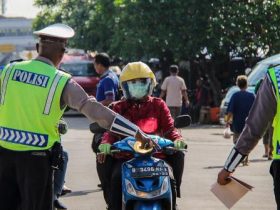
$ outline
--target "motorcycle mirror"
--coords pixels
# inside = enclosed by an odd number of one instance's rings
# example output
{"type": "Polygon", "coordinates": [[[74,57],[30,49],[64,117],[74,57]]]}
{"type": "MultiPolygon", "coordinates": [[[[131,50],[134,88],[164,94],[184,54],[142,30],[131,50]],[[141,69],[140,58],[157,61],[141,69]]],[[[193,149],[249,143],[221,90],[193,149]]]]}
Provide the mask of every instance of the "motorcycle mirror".
{"type": "Polygon", "coordinates": [[[191,117],[188,115],[180,115],[176,117],[174,123],[174,127],[179,128],[181,128],[186,127],[190,125],[192,120],[191,121],[191,117]]]}
{"type": "Polygon", "coordinates": [[[95,122],[91,124],[90,123],[89,128],[92,133],[103,133],[107,130],[105,129],[100,126],[99,125],[99,124],[95,122]]]}

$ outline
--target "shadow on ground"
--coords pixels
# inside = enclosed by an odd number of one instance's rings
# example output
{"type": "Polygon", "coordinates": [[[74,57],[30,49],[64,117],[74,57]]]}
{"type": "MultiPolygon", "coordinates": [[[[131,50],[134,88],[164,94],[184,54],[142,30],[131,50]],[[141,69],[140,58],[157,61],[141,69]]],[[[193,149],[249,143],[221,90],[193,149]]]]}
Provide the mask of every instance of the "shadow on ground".
{"type": "Polygon", "coordinates": [[[87,194],[100,192],[103,190],[101,189],[95,189],[91,190],[86,190],[78,191],[74,191],[62,197],[69,197],[80,196],[87,195],[87,194]]]}
{"type": "MultiPolygon", "coordinates": [[[[271,161],[272,160],[262,159],[249,159],[249,165],[250,167],[250,163],[254,163],[263,162],[271,161]]],[[[206,166],[208,167],[204,167],[203,169],[221,169],[225,166],[206,166]]],[[[249,167],[247,166],[243,166],[242,164],[238,165],[241,167],[249,167]]]]}
{"type": "Polygon", "coordinates": [[[185,129],[189,129],[187,128],[196,129],[206,129],[221,128],[225,128],[225,127],[224,125],[216,124],[192,124],[185,129]]]}

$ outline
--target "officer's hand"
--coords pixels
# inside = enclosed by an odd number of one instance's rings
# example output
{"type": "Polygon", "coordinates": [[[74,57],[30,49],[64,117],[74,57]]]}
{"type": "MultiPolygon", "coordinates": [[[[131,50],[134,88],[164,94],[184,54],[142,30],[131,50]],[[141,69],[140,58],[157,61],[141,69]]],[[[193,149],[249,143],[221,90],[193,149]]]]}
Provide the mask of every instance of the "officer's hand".
{"type": "Polygon", "coordinates": [[[139,130],[136,135],[135,138],[135,140],[141,142],[141,147],[139,148],[143,149],[147,149],[153,147],[153,144],[152,139],[141,131],[139,130]]]}
{"type": "Polygon", "coordinates": [[[178,139],[174,141],[174,147],[177,149],[187,149],[187,143],[185,143],[182,139],[178,139]]]}
{"type": "Polygon", "coordinates": [[[61,120],[63,119],[59,120],[58,130],[61,135],[62,133],[62,135],[67,133],[68,129],[68,127],[67,123],[63,120],[61,120]]]}
{"type": "Polygon", "coordinates": [[[232,173],[227,171],[224,169],[223,169],[219,172],[218,176],[217,181],[220,185],[224,185],[228,184],[231,180],[230,177],[232,173]]]}

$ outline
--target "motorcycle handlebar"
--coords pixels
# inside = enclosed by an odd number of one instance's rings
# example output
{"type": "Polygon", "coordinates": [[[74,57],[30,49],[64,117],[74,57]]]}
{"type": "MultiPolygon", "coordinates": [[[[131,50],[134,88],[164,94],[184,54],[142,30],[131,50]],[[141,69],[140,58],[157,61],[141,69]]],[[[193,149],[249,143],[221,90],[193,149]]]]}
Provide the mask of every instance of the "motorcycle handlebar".
{"type": "MultiPolygon", "coordinates": [[[[162,151],[166,150],[174,152],[180,151],[183,152],[187,152],[187,149],[179,149],[172,147],[165,147],[162,151]]],[[[111,154],[116,154],[122,152],[121,150],[117,149],[113,149],[112,151],[111,149],[111,154]]],[[[99,154],[104,154],[102,152],[98,152],[100,153],[96,153],[99,154]]]]}
{"type": "Polygon", "coordinates": [[[183,149],[180,149],[172,147],[165,147],[164,149],[171,151],[178,151],[187,152],[187,148],[183,149]]]}
{"type": "MultiPolygon", "coordinates": [[[[120,151],[122,150],[113,149],[112,151],[111,149],[111,154],[114,154],[122,152],[120,151]]],[[[105,154],[102,152],[98,152],[97,155],[100,154],[105,154]]]]}

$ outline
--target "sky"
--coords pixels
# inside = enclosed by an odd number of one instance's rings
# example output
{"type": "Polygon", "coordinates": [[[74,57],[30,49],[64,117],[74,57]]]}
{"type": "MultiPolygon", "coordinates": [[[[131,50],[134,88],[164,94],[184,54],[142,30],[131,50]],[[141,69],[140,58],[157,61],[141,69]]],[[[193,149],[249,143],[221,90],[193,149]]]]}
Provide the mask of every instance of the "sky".
{"type": "Polygon", "coordinates": [[[34,1],[35,0],[6,0],[6,11],[5,16],[10,17],[19,17],[34,18],[39,10],[39,9],[34,6],[33,7],[34,1]]]}

